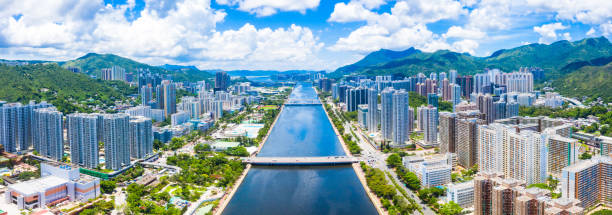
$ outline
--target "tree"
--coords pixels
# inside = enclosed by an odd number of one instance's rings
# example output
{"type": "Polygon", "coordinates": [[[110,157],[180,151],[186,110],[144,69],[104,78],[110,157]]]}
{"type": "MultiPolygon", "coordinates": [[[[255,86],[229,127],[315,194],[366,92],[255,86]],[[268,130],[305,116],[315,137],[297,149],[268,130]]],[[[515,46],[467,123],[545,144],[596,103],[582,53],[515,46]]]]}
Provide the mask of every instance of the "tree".
{"type": "Polygon", "coordinates": [[[179,137],[175,137],[171,139],[170,145],[170,149],[174,151],[182,147],[185,143],[184,139],[179,137]]]}
{"type": "Polygon", "coordinates": [[[592,155],[587,152],[585,152],[579,156],[579,159],[582,160],[586,160],[591,159],[592,155]]]}
{"type": "Polygon", "coordinates": [[[165,144],[159,140],[157,139],[156,138],[153,142],[153,145],[154,149],[158,150],[164,147],[165,144]]]}
{"type": "Polygon", "coordinates": [[[102,193],[107,194],[112,194],[114,190],[116,187],[116,182],[111,180],[104,180],[100,182],[100,188],[102,193]]]}
{"type": "Polygon", "coordinates": [[[211,150],[211,148],[209,144],[198,144],[194,147],[194,151],[199,154],[200,153],[206,152],[211,150]]]}
{"type": "Polygon", "coordinates": [[[418,177],[412,172],[407,171],[404,176],[406,185],[412,190],[419,190],[420,188],[420,181],[418,177]]]}
{"type": "Polygon", "coordinates": [[[240,157],[248,156],[249,154],[245,147],[239,146],[235,147],[231,147],[226,150],[225,151],[226,154],[233,156],[242,156],[240,157]]]}
{"type": "Polygon", "coordinates": [[[444,204],[441,206],[438,212],[438,213],[442,215],[455,215],[460,214],[463,210],[458,204],[453,201],[448,202],[450,203],[444,204]]]}
{"type": "Polygon", "coordinates": [[[402,159],[399,154],[395,153],[393,153],[388,157],[386,161],[387,161],[387,165],[393,168],[402,166],[402,159]]]}

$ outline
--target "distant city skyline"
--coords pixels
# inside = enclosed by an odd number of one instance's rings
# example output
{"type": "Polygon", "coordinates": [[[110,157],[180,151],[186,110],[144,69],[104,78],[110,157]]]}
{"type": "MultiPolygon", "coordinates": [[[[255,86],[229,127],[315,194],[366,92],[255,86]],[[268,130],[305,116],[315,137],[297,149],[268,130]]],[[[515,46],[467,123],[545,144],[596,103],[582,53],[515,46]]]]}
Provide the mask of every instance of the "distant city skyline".
{"type": "Polygon", "coordinates": [[[283,70],[297,69],[330,70],[355,62],[370,52],[381,49],[402,50],[412,47],[428,52],[445,49],[486,57],[496,50],[534,43],[549,43],[560,40],[574,41],[589,37],[609,36],[612,32],[612,1],[600,0],[579,1],[575,0],[565,1],[557,0],[547,1],[527,0],[515,1],[439,0],[414,0],[396,1],[374,0],[301,0],[267,1],[245,0],[180,0],[176,1],[108,0],[85,1],[78,0],[44,1],[25,0],[6,2],[0,10],[0,59],[48,60],[61,61],[74,59],[90,52],[115,54],[153,65],[169,64],[194,65],[201,69],[260,69],[283,70]]]}

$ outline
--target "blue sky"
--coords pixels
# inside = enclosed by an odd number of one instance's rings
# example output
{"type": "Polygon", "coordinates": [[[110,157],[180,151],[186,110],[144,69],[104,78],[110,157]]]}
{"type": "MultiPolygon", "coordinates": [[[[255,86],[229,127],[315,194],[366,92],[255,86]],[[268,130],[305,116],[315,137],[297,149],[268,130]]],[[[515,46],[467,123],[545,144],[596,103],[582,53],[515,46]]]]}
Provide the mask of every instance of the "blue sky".
{"type": "Polygon", "coordinates": [[[0,59],[19,59],[70,60],[91,52],[116,54],[154,65],[167,64],[194,65],[201,69],[266,69],[285,70],[294,69],[333,70],[340,66],[355,62],[370,52],[382,49],[402,50],[413,47],[430,52],[445,49],[484,57],[499,49],[510,48],[531,43],[549,43],[560,40],[574,41],[589,37],[609,36],[612,32],[612,1],[606,0],[405,0],[397,1],[375,0],[191,0],[62,0],[50,1],[23,0],[6,2],[0,10],[0,59]]]}

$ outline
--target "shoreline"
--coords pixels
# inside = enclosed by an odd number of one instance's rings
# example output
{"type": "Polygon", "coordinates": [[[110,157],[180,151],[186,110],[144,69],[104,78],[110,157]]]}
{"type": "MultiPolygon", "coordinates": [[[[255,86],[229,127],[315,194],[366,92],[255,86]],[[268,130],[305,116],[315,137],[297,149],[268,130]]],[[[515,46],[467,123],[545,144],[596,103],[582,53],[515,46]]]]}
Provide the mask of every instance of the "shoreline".
{"type": "MultiPolygon", "coordinates": [[[[364,190],[368,196],[371,202],[374,206],[380,215],[387,214],[383,209],[380,199],[373,193],[367,185],[365,174],[361,168],[359,163],[354,163],[351,165],[356,175],[361,183],[364,190]]],[[[342,137],[333,123],[332,123],[328,113],[324,106],[326,104],[322,102],[323,109],[326,114],[326,116],[334,131],[346,155],[350,155],[352,156],[342,137]]],[[[316,88],[313,87],[318,95],[319,93],[316,88]]]]}
{"type": "MultiPolygon", "coordinates": [[[[230,192],[223,196],[219,201],[219,205],[213,210],[213,214],[217,215],[221,215],[224,210],[227,206],[241,184],[244,179],[248,174],[249,171],[252,166],[251,164],[247,164],[247,165],[240,177],[236,181],[232,187],[230,188],[230,192]]],[[[271,124],[267,134],[262,140],[254,154],[249,156],[250,157],[256,156],[263,147],[273,129],[281,114],[285,106],[283,101],[279,112],[272,124],[271,124]]],[[[289,98],[287,97],[286,101],[289,98]]]]}

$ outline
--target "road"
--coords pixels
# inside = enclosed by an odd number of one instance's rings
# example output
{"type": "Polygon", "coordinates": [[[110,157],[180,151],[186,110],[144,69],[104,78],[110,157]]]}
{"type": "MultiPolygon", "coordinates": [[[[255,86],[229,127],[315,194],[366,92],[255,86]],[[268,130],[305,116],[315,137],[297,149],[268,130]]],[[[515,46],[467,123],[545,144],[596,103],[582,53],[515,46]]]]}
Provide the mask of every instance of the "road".
{"type": "MultiPolygon", "coordinates": [[[[386,165],[386,159],[388,156],[380,151],[375,149],[367,140],[363,139],[362,135],[362,131],[356,131],[350,123],[344,122],[345,133],[352,131],[356,134],[358,141],[356,141],[363,151],[362,152],[362,157],[368,165],[381,170],[392,174],[393,178],[389,180],[394,180],[403,189],[408,193],[409,197],[413,198],[419,205],[424,215],[435,215],[436,213],[418,198],[418,196],[411,190],[406,187],[405,184],[400,181],[396,173],[386,165]]],[[[333,105],[334,107],[334,111],[337,108],[333,105]]]]}

